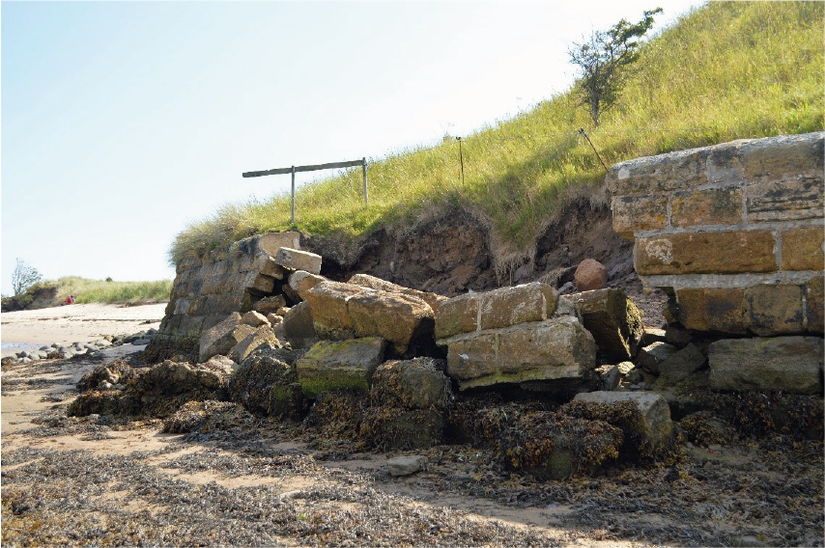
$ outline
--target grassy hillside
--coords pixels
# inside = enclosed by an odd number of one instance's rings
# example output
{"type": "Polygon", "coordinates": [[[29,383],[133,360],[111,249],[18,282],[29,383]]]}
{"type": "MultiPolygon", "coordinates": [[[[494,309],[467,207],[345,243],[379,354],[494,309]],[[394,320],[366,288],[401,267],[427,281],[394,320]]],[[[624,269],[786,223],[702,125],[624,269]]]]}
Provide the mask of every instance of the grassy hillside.
{"type": "MultiPolygon", "coordinates": [[[[825,4],[821,2],[714,2],[686,16],[646,44],[633,77],[617,106],[603,115],[599,128],[591,128],[587,112],[570,92],[544,102],[531,111],[463,138],[464,183],[460,177],[459,143],[449,139],[438,146],[407,151],[388,158],[369,162],[369,209],[363,205],[361,169],[301,188],[296,196],[297,229],[319,235],[338,233],[354,238],[381,227],[398,231],[455,206],[471,212],[488,226],[498,261],[529,253],[537,237],[570,195],[589,191],[601,185],[605,170],[577,129],[584,127],[607,165],[632,158],[733,140],[823,130],[823,117],[825,4]]],[[[267,201],[225,206],[208,219],[193,224],[177,236],[169,255],[173,262],[256,233],[290,228],[290,196],[281,194],[267,201]]]]}
{"type": "Polygon", "coordinates": [[[77,303],[99,303],[144,304],[163,302],[168,301],[171,293],[172,281],[168,280],[141,282],[128,282],[94,280],[77,277],[64,277],[54,281],[46,281],[38,283],[33,289],[45,286],[57,288],[57,298],[59,303],[70,295],[74,295],[77,303]]]}

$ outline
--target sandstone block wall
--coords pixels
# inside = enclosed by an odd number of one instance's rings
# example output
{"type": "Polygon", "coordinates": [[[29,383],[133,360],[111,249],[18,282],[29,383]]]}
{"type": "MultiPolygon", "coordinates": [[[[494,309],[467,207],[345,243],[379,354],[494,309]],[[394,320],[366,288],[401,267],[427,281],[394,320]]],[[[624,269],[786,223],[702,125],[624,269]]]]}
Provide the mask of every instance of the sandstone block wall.
{"type": "Polygon", "coordinates": [[[823,164],[825,131],[809,134],[740,141],[632,160],[614,165],[605,180],[611,193],[614,231],[635,242],[634,264],[645,285],[666,289],[674,298],[676,319],[688,329],[735,334],[776,335],[823,333],[823,273],[825,258],[823,251],[823,164]]]}
{"type": "Polygon", "coordinates": [[[284,282],[287,272],[272,259],[281,247],[299,249],[301,235],[297,232],[284,232],[259,235],[236,242],[225,248],[213,251],[204,257],[184,259],[177,267],[176,277],[160,330],[161,339],[199,338],[202,332],[222,321],[233,312],[250,310],[255,301],[276,292],[278,284],[284,282]]]}

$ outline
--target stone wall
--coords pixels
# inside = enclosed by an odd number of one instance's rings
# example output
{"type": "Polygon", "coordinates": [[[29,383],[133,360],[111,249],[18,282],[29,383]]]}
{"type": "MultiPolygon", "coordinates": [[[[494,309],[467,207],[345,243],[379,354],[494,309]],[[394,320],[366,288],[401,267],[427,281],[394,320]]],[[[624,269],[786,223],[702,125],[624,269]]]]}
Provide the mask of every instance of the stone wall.
{"type": "Polygon", "coordinates": [[[645,285],[665,289],[671,296],[670,320],[694,331],[766,336],[823,333],[823,147],[825,132],[736,141],[725,144],[636,159],[614,165],[605,180],[612,195],[614,231],[635,242],[634,265],[645,285]]]}
{"type": "Polygon", "coordinates": [[[283,233],[268,233],[238,241],[223,249],[214,250],[202,257],[184,259],[177,267],[176,276],[169,302],[160,329],[159,343],[171,340],[198,339],[204,331],[216,325],[233,312],[252,310],[254,302],[268,295],[280,293],[279,283],[283,283],[287,272],[273,259],[281,247],[300,249],[300,233],[292,231],[283,233]]]}

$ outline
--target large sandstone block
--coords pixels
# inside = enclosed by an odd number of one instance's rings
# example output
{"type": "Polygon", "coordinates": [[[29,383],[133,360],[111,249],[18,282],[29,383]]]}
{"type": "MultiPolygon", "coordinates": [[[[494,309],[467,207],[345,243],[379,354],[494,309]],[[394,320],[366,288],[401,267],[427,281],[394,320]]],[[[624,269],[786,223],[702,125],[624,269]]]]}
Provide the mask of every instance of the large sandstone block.
{"type": "Polygon", "coordinates": [[[302,299],[306,300],[306,294],[319,283],[327,279],[323,277],[303,270],[297,270],[290,274],[289,279],[289,287],[302,299]]]}
{"type": "Polygon", "coordinates": [[[355,337],[355,326],[348,311],[348,301],[354,296],[364,291],[364,288],[350,284],[328,281],[324,281],[319,283],[306,293],[306,300],[309,304],[316,331],[323,338],[335,340],[355,337]]]}
{"type": "Polygon", "coordinates": [[[747,334],[747,306],[742,288],[686,288],[675,291],[678,305],[678,320],[685,328],[698,331],[713,331],[734,334],[747,334]]]}
{"type": "Polygon", "coordinates": [[[816,337],[791,336],[787,337],[741,339],[726,339],[714,342],[708,347],[710,374],[709,385],[712,390],[726,391],[731,390],[780,390],[794,393],[809,394],[817,394],[821,392],[820,377],[823,361],[823,339],[816,337]]]}
{"type": "Polygon", "coordinates": [[[433,312],[437,311],[441,303],[447,301],[449,297],[430,292],[422,291],[397,284],[364,273],[360,273],[352,276],[347,283],[356,285],[367,288],[402,294],[418,298],[426,302],[432,308],[433,312]]]}
{"type": "Polygon", "coordinates": [[[279,348],[281,344],[269,325],[267,324],[258,327],[251,333],[245,337],[230,349],[228,356],[237,363],[241,363],[255,350],[263,344],[268,344],[274,348],[279,348]]]}
{"type": "Polygon", "coordinates": [[[377,337],[371,337],[342,341],[320,341],[311,347],[302,358],[296,361],[296,368],[303,393],[313,399],[323,392],[338,389],[355,389],[368,391],[372,377],[377,368],[383,361],[386,341],[377,337]]]}
{"type": "Polygon", "coordinates": [[[759,285],[745,289],[744,295],[750,312],[748,329],[752,332],[762,336],[803,333],[804,329],[803,287],[796,285],[759,285]]]}
{"type": "Polygon", "coordinates": [[[595,368],[595,343],[591,334],[572,316],[562,316],[539,322],[531,322],[503,328],[472,333],[449,339],[447,374],[458,381],[461,389],[507,383],[568,378],[580,378],[588,371],[595,368]]]}
{"type": "Polygon", "coordinates": [[[600,353],[617,362],[633,359],[637,353],[644,331],[641,312],[632,300],[622,291],[618,289],[607,288],[582,292],[568,296],[577,305],[582,316],[584,326],[593,336],[600,353]]]}
{"type": "Polygon", "coordinates": [[[249,334],[255,331],[253,327],[239,323],[241,320],[241,315],[235,312],[218,324],[206,330],[201,337],[199,347],[199,361],[204,362],[213,356],[220,354],[225,356],[232,347],[249,334]]]}
{"type": "Polygon", "coordinates": [[[640,276],[675,274],[729,274],[755,272],[772,272],[777,270],[776,258],[774,253],[775,239],[773,232],[763,230],[747,231],[686,233],[680,233],[640,239],[636,239],[635,258],[635,267],[640,276]]]}
{"type": "Polygon", "coordinates": [[[810,227],[793,228],[782,232],[782,269],[793,271],[821,271],[825,266],[825,256],[823,252],[823,245],[825,230],[822,226],[808,226],[810,227]]]}
{"type": "Polygon", "coordinates": [[[668,197],[666,193],[646,196],[613,196],[611,200],[613,230],[618,234],[628,240],[634,240],[634,231],[638,231],[664,229],[668,222],[668,215],[667,211],[668,197]]]}
{"type": "Polygon", "coordinates": [[[480,330],[494,329],[516,325],[521,323],[542,321],[552,317],[556,309],[559,296],[555,288],[545,283],[536,282],[517,286],[502,288],[483,293],[462,295],[442,303],[435,318],[436,325],[435,330],[436,338],[440,340],[447,339],[453,336],[480,330]]]}
{"type": "Polygon", "coordinates": [[[418,337],[433,332],[434,323],[433,312],[429,305],[417,297],[368,289],[364,290],[348,299],[348,311],[358,337],[379,336],[391,343],[399,354],[405,354],[411,341],[418,337]]]}
{"type": "Polygon", "coordinates": [[[798,178],[793,180],[771,181],[749,184],[747,191],[748,221],[785,221],[822,218],[823,212],[823,179],[821,174],[817,177],[798,178]]]}
{"type": "Polygon", "coordinates": [[[318,338],[315,328],[309,303],[303,302],[295,306],[290,308],[283,318],[283,324],[284,334],[287,340],[293,348],[308,348],[317,342],[318,338]]]}
{"type": "Polygon", "coordinates": [[[742,222],[743,210],[743,192],[741,188],[729,187],[723,187],[674,193],[672,208],[671,222],[674,227],[685,227],[707,225],[734,225],[742,222]]]}
{"type": "Polygon", "coordinates": [[[822,334],[825,330],[825,277],[818,275],[805,284],[807,316],[807,328],[809,332],[822,334]]]}
{"type": "Polygon", "coordinates": [[[322,257],[319,255],[286,247],[280,247],[274,258],[275,263],[293,270],[304,270],[316,275],[320,274],[322,261],[322,257]]]}
{"type": "Polygon", "coordinates": [[[450,381],[433,358],[416,358],[411,360],[400,361],[396,360],[386,362],[379,366],[373,376],[370,397],[371,405],[402,409],[431,409],[444,410],[449,407],[453,399],[450,381]]]}
{"type": "Polygon", "coordinates": [[[611,167],[605,180],[611,195],[648,194],[687,189],[708,183],[705,166],[710,149],[706,148],[679,151],[655,156],[640,158],[616,164],[611,167]]]}
{"type": "Polygon", "coordinates": [[[744,171],[744,175],[747,180],[782,180],[795,179],[800,176],[822,176],[825,133],[820,132],[799,135],[781,136],[767,139],[749,140],[743,142],[742,151],[742,160],[744,171]]]}

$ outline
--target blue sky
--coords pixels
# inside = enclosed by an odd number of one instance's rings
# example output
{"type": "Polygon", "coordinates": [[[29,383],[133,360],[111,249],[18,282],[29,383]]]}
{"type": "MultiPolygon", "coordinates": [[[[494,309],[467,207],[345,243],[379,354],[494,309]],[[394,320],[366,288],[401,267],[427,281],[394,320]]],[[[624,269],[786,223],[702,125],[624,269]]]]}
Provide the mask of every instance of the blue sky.
{"type": "MultiPolygon", "coordinates": [[[[211,216],[219,206],[288,191],[290,177],[241,178],[244,171],[355,159],[377,159],[413,147],[437,143],[446,134],[461,136],[508,118],[568,89],[575,74],[565,55],[569,45],[596,29],[606,29],[623,17],[638,22],[644,10],[663,6],[656,30],[701,2],[694,0],[574,1],[570,2],[0,2],[1,132],[2,294],[11,294],[11,277],[17,257],[38,269],[47,280],[72,275],[96,279],[151,280],[175,277],[166,255],[173,238],[191,223],[211,216]]],[[[312,181],[313,174],[298,174],[299,185],[312,181]]]]}

